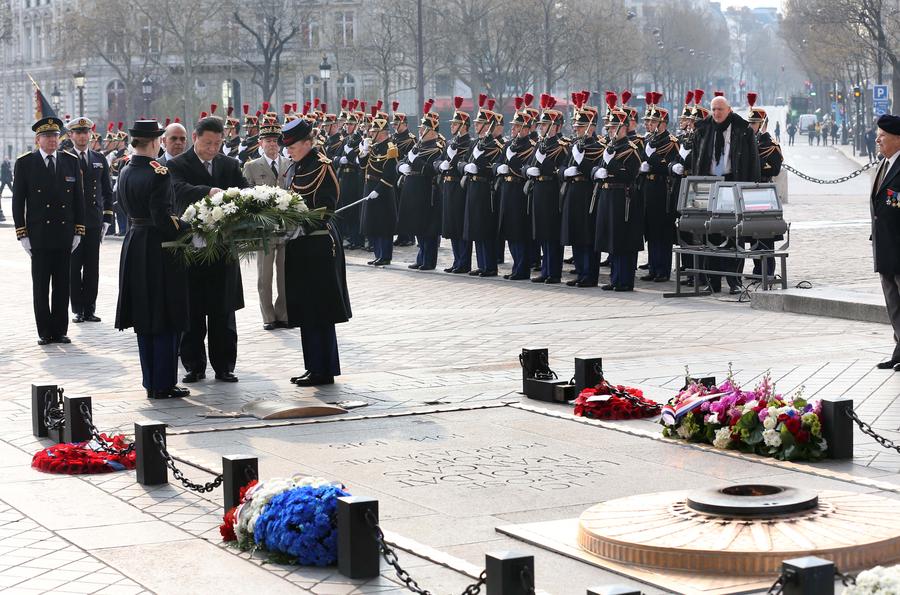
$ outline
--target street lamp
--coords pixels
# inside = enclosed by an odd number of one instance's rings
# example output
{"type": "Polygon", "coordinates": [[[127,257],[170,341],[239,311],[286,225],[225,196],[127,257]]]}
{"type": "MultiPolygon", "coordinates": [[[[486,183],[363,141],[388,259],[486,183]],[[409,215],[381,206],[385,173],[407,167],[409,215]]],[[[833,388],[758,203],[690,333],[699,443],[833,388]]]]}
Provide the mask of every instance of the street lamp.
{"type": "Polygon", "coordinates": [[[326,104],[328,101],[328,80],[330,79],[332,66],[327,62],[327,55],[323,55],[323,62],[319,65],[320,77],[323,83],[323,100],[326,104]]]}
{"type": "Polygon", "coordinates": [[[150,104],[152,100],[154,85],[154,81],[147,75],[141,80],[141,86],[142,96],[144,101],[146,114],[145,117],[149,117],[150,108],[150,104]]]}
{"type": "Polygon", "coordinates": [[[73,74],[73,81],[75,86],[78,91],[79,109],[79,117],[84,117],[84,91],[86,80],[85,72],[80,70],[73,74]]]}
{"type": "Polygon", "coordinates": [[[51,100],[54,111],[59,112],[61,104],[62,96],[61,92],[59,90],[57,85],[54,85],[54,89],[51,94],[51,100]]]}

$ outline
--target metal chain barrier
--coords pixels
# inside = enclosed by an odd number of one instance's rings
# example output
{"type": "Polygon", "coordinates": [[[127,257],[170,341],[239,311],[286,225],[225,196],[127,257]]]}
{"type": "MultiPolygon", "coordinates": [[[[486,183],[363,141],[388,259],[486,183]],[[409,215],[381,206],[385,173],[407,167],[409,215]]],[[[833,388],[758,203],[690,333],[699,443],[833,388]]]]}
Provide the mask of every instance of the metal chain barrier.
{"type": "Polygon", "coordinates": [[[864,434],[872,438],[882,446],[889,449],[892,449],[900,453],[900,445],[898,445],[893,441],[876,433],[872,426],[860,419],[854,410],[851,409],[847,411],[847,415],[853,420],[864,434]]]}
{"type": "Polygon", "coordinates": [[[45,394],[45,405],[43,415],[43,419],[45,427],[50,430],[55,430],[65,426],[65,415],[62,406],[62,401],[64,390],[62,387],[56,389],[56,393],[55,398],[52,390],[48,390],[45,394]]]}
{"type": "Polygon", "coordinates": [[[769,588],[766,592],[766,595],[780,595],[782,594],[785,582],[785,576],[783,571],[769,588]]]}
{"type": "MultiPolygon", "coordinates": [[[[432,595],[431,592],[419,586],[417,582],[411,577],[407,571],[400,566],[398,557],[395,551],[385,542],[383,533],[372,511],[367,511],[365,516],[368,524],[372,530],[382,556],[385,561],[394,569],[397,576],[403,583],[408,590],[419,595],[432,595]]],[[[461,595],[478,595],[482,587],[486,582],[486,570],[483,570],[480,574],[477,581],[466,587],[461,595]]]]}
{"type": "Polygon", "coordinates": [[[651,415],[659,414],[661,410],[661,405],[656,403],[652,404],[646,402],[639,398],[624,391],[621,391],[611,385],[610,386],[611,393],[616,396],[624,399],[639,410],[644,413],[651,415]]]}
{"type": "Polygon", "coordinates": [[[781,168],[788,170],[804,180],[819,184],[837,184],[845,182],[857,177],[869,169],[878,165],[881,161],[875,161],[877,162],[870,163],[844,176],[838,178],[827,180],[812,177],[799,171],[787,164],[783,163],[781,168]]]}
{"type": "Polygon", "coordinates": [[[135,446],[134,442],[130,443],[125,449],[117,449],[111,446],[107,440],[103,437],[93,423],[91,413],[86,403],[82,402],[80,405],[80,410],[84,420],[94,441],[97,443],[100,450],[109,454],[120,456],[125,456],[134,451],[135,446]]]}
{"type": "Polygon", "coordinates": [[[856,577],[851,575],[842,573],[836,568],[835,571],[835,577],[841,580],[842,584],[846,587],[856,585],[856,577]]]}
{"type": "Polygon", "coordinates": [[[173,476],[183,484],[187,489],[201,493],[210,492],[217,488],[222,484],[224,477],[222,474],[217,475],[214,480],[205,484],[197,484],[187,479],[179,469],[175,466],[173,457],[167,451],[163,437],[159,432],[154,432],[153,437],[154,442],[158,445],[160,453],[165,460],[167,467],[173,472],[173,476]]]}

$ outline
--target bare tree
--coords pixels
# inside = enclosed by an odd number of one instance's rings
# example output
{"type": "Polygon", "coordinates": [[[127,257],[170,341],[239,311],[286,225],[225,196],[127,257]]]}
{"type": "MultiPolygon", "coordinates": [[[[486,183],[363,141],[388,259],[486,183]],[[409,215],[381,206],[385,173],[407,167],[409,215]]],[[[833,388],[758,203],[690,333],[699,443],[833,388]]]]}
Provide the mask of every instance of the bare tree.
{"type": "Polygon", "coordinates": [[[299,14],[301,19],[305,18],[306,11],[295,11],[295,2],[291,0],[257,0],[255,10],[249,13],[249,17],[241,17],[241,10],[235,9],[232,14],[235,21],[252,41],[250,52],[240,51],[236,57],[250,68],[252,75],[251,82],[259,87],[264,101],[271,101],[280,81],[282,56],[290,41],[298,34],[302,21],[284,18],[288,14],[299,14]]]}

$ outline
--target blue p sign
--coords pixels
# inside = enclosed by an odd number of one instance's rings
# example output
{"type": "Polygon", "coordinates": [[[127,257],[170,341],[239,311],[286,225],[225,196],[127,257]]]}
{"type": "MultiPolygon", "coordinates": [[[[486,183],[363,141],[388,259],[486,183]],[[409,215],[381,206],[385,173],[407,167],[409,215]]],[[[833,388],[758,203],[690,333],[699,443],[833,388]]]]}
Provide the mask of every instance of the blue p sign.
{"type": "Polygon", "coordinates": [[[873,85],[873,99],[876,101],[882,100],[881,101],[889,99],[888,86],[886,85],[873,85]]]}

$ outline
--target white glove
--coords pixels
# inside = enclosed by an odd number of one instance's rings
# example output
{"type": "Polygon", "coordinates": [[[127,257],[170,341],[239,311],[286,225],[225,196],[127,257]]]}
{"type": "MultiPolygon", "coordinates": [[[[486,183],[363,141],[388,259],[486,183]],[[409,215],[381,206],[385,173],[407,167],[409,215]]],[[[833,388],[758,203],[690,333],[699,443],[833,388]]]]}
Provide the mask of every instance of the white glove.
{"type": "Polygon", "coordinates": [[[339,162],[340,165],[346,165],[348,164],[348,160],[346,156],[341,156],[339,162]]]}
{"type": "Polygon", "coordinates": [[[454,158],[458,151],[455,147],[449,146],[446,151],[449,158],[452,159],[454,158]]]}
{"type": "Polygon", "coordinates": [[[653,155],[655,153],[656,149],[648,142],[645,146],[645,152],[648,157],[653,155]]]}
{"type": "Polygon", "coordinates": [[[448,171],[450,168],[450,164],[448,160],[444,160],[439,164],[439,169],[442,171],[448,171]]]}
{"type": "Polygon", "coordinates": [[[194,248],[199,249],[206,248],[207,244],[204,238],[197,234],[193,234],[191,239],[191,243],[194,248]]]}
{"type": "Polygon", "coordinates": [[[539,150],[536,150],[535,155],[536,159],[539,163],[543,163],[544,159],[545,159],[546,155],[539,150]]]}
{"type": "Polygon", "coordinates": [[[32,254],[31,247],[30,238],[26,237],[24,237],[19,240],[23,248],[28,254],[30,257],[32,254]]]}
{"type": "Polygon", "coordinates": [[[567,177],[573,177],[577,175],[578,173],[578,168],[574,166],[569,166],[564,172],[564,176],[567,177]]]}
{"type": "Polygon", "coordinates": [[[286,235],[285,240],[287,241],[291,241],[297,238],[301,235],[303,235],[302,227],[298,226],[292,230],[286,235]]]}
{"type": "Polygon", "coordinates": [[[598,180],[606,179],[608,177],[608,173],[606,169],[601,167],[602,168],[598,168],[598,169],[594,175],[594,178],[598,180]]]}
{"type": "Polygon", "coordinates": [[[412,170],[410,165],[406,163],[402,163],[398,168],[398,170],[401,174],[406,175],[410,174],[412,170]]]}
{"type": "Polygon", "coordinates": [[[584,156],[584,151],[580,150],[576,142],[572,147],[572,154],[576,163],[580,165],[582,161],[584,156]]]}
{"type": "Polygon", "coordinates": [[[526,171],[526,175],[534,177],[540,176],[540,172],[539,168],[535,167],[531,166],[533,167],[529,167],[526,171]]]}
{"type": "Polygon", "coordinates": [[[366,198],[367,200],[371,200],[377,198],[378,198],[379,195],[377,191],[374,190],[370,192],[370,193],[366,198]]]}
{"type": "Polygon", "coordinates": [[[71,251],[69,252],[74,252],[77,248],[80,243],[81,239],[81,235],[74,235],[73,238],[72,242],[71,251]]]}
{"type": "Polygon", "coordinates": [[[111,224],[109,223],[103,223],[102,225],[102,229],[100,238],[101,244],[107,233],[107,231],[111,224]]]}
{"type": "Polygon", "coordinates": [[[367,155],[370,149],[370,143],[368,138],[365,138],[361,143],[359,147],[359,156],[363,156],[367,155]]]}
{"type": "Polygon", "coordinates": [[[407,159],[410,163],[414,162],[417,158],[418,157],[418,153],[414,150],[410,150],[410,151],[407,155],[407,159]]]}
{"type": "Polygon", "coordinates": [[[611,151],[610,151],[608,147],[604,152],[603,155],[603,161],[604,163],[608,163],[614,158],[615,154],[615,153],[611,151]]]}
{"type": "Polygon", "coordinates": [[[681,147],[679,149],[679,154],[682,159],[686,159],[690,153],[691,151],[692,150],[681,147]]]}
{"type": "Polygon", "coordinates": [[[511,144],[506,150],[506,157],[509,161],[510,160],[516,155],[515,151],[513,151],[511,144]]]}
{"type": "Polygon", "coordinates": [[[472,163],[469,163],[465,165],[464,171],[469,174],[473,174],[473,175],[478,173],[478,169],[476,164],[472,163]]]}
{"type": "Polygon", "coordinates": [[[498,166],[497,171],[498,174],[509,174],[510,170],[508,165],[506,164],[502,164],[498,166]]]}
{"type": "Polygon", "coordinates": [[[477,159],[485,152],[482,150],[476,145],[474,149],[472,150],[472,154],[475,159],[477,159]]]}
{"type": "Polygon", "coordinates": [[[345,145],[344,148],[344,153],[349,155],[352,151],[352,149],[349,145],[345,145]]]}
{"type": "Polygon", "coordinates": [[[649,164],[648,162],[642,160],[639,171],[644,173],[648,173],[650,171],[649,164]]]}
{"type": "Polygon", "coordinates": [[[677,163],[672,166],[672,172],[678,175],[683,175],[684,171],[684,167],[681,163],[677,163]]]}

